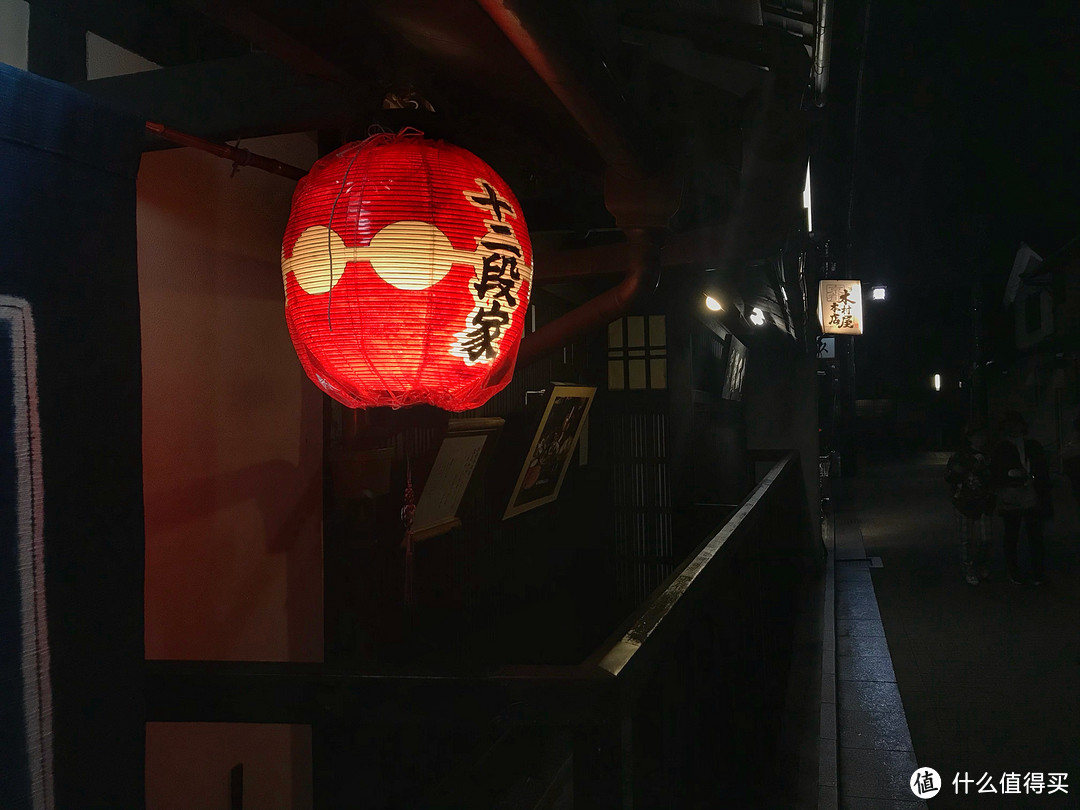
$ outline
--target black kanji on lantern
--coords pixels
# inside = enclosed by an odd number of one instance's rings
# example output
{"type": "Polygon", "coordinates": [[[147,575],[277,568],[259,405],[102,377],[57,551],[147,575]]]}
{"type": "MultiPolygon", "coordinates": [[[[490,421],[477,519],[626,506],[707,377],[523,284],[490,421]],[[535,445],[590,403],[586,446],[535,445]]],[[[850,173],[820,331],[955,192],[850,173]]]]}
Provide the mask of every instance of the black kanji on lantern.
{"type": "Polygon", "coordinates": [[[466,320],[464,332],[458,332],[452,352],[470,363],[487,362],[498,356],[500,337],[510,322],[518,306],[523,256],[522,247],[507,219],[517,217],[514,207],[488,183],[477,177],[476,182],[481,194],[465,192],[470,203],[486,211],[485,223],[486,231],[478,240],[476,274],[471,285],[475,300],[475,307],[466,320]]]}
{"type": "MultiPolygon", "coordinates": [[[[497,253],[500,251],[514,254],[515,257],[520,257],[521,253],[519,248],[511,242],[499,241],[490,238],[480,241],[482,246],[497,253]]],[[[490,229],[495,231],[495,227],[507,227],[505,226],[495,226],[490,229]]]]}
{"type": "Polygon", "coordinates": [[[501,308],[499,301],[494,300],[490,309],[485,309],[482,305],[472,319],[472,324],[478,328],[467,333],[461,346],[468,352],[470,359],[474,362],[482,357],[493,358],[495,354],[493,343],[500,335],[504,326],[509,322],[509,313],[501,308]]]}
{"type": "Polygon", "coordinates": [[[479,181],[485,192],[484,196],[469,196],[469,200],[481,207],[485,207],[491,209],[495,217],[499,222],[503,221],[502,209],[506,209],[513,215],[513,209],[509,202],[500,198],[492,186],[486,182],[479,181]]]}
{"type": "Polygon", "coordinates": [[[502,298],[510,308],[517,306],[513,291],[520,278],[520,273],[517,268],[517,259],[513,256],[508,256],[492,253],[483,259],[481,281],[473,285],[478,300],[487,299],[492,289],[497,291],[491,296],[492,300],[502,298]]]}

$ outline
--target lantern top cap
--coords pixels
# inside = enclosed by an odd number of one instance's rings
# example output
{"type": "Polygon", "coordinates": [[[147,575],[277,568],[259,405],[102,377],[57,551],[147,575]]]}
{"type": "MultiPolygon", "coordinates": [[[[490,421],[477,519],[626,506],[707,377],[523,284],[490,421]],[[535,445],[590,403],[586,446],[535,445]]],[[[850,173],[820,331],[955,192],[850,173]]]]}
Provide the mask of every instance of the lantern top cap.
{"type": "Polygon", "coordinates": [[[428,138],[424,131],[411,126],[395,131],[375,131],[362,140],[354,141],[344,144],[321,160],[337,160],[355,153],[379,148],[403,145],[412,145],[466,152],[464,149],[441,139],[428,138]]]}
{"type": "Polygon", "coordinates": [[[422,130],[409,126],[396,131],[383,130],[379,131],[370,131],[368,137],[362,140],[348,143],[339,148],[336,153],[355,148],[366,148],[387,145],[403,141],[422,140],[430,140],[422,130]]]}
{"type": "Polygon", "coordinates": [[[445,140],[429,138],[422,130],[409,126],[396,131],[376,131],[364,139],[345,144],[316,161],[298,185],[297,191],[326,172],[332,171],[344,163],[351,169],[354,161],[391,164],[397,162],[393,156],[400,150],[420,152],[427,150],[436,151],[447,160],[463,163],[471,163],[495,174],[487,163],[468,150],[445,140]]]}

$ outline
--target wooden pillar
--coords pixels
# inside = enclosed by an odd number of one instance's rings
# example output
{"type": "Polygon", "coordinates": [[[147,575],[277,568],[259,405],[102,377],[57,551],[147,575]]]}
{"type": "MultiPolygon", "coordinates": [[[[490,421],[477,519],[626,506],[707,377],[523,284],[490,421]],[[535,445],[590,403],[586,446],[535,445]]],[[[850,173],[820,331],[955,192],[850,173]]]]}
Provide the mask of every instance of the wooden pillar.
{"type": "MultiPolygon", "coordinates": [[[[143,122],[120,115],[71,89],[0,64],[0,95],[5,101],[5,115],[0,117],[0,173],[6,180],[0,199],[0,233],[4,234],[3,293],[25,301],[36,335],[36,401],[28,394],[26,407],[39,413],[41,482],[33,487],[41,504],[27,517],[41,528],[44,593],[37,584],[36,601],[43,596],[48,630],[32,643],[49,645],[49,666],[33,679],[43,694],[51,678],[51,711],[41,742],[51,739],[56,808],[138,808],[144,805],[143,600],[144,562],[141,341],[136,248],[136,176],[144,137],[143,122]]],[[[46,776],[50,765],[48,751],[41,744],[29,757],[46,776]]],[[[0,804],[8,805],[7,771],[0,779],[0,804]]]]}

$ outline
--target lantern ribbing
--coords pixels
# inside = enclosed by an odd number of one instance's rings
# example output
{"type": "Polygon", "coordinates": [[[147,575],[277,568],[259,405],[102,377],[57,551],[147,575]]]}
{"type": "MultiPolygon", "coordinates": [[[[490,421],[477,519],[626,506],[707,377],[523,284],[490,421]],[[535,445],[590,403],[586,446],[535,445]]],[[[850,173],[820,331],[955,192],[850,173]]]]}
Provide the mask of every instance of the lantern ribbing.
{"type": "Polygon", "coordinates": [[[485,163],[464,149],[405,130],[349,144],[320,160],[297,186],[281,252],[287,323],[299,358],[310,378],[328,394],[349,407],[402,406],[425,403],[456,412],[480,406],[510,381],[532,285],[532,250],[520,205],[505,182],[485,163]]]}

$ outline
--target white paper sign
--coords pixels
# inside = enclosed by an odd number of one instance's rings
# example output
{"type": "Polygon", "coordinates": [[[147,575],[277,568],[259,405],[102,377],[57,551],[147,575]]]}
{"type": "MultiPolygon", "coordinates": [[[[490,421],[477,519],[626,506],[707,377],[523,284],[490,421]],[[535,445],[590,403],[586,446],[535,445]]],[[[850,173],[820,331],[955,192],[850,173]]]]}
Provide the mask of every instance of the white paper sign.
{"type": "Polygon", "coordinates": [[[449,436],[444,439],[424,488],[414,516],[413,532],[417,532],[455,517],[466,488],[475,469],[488,436],[484,435],[463,436],[449,436]]]}

